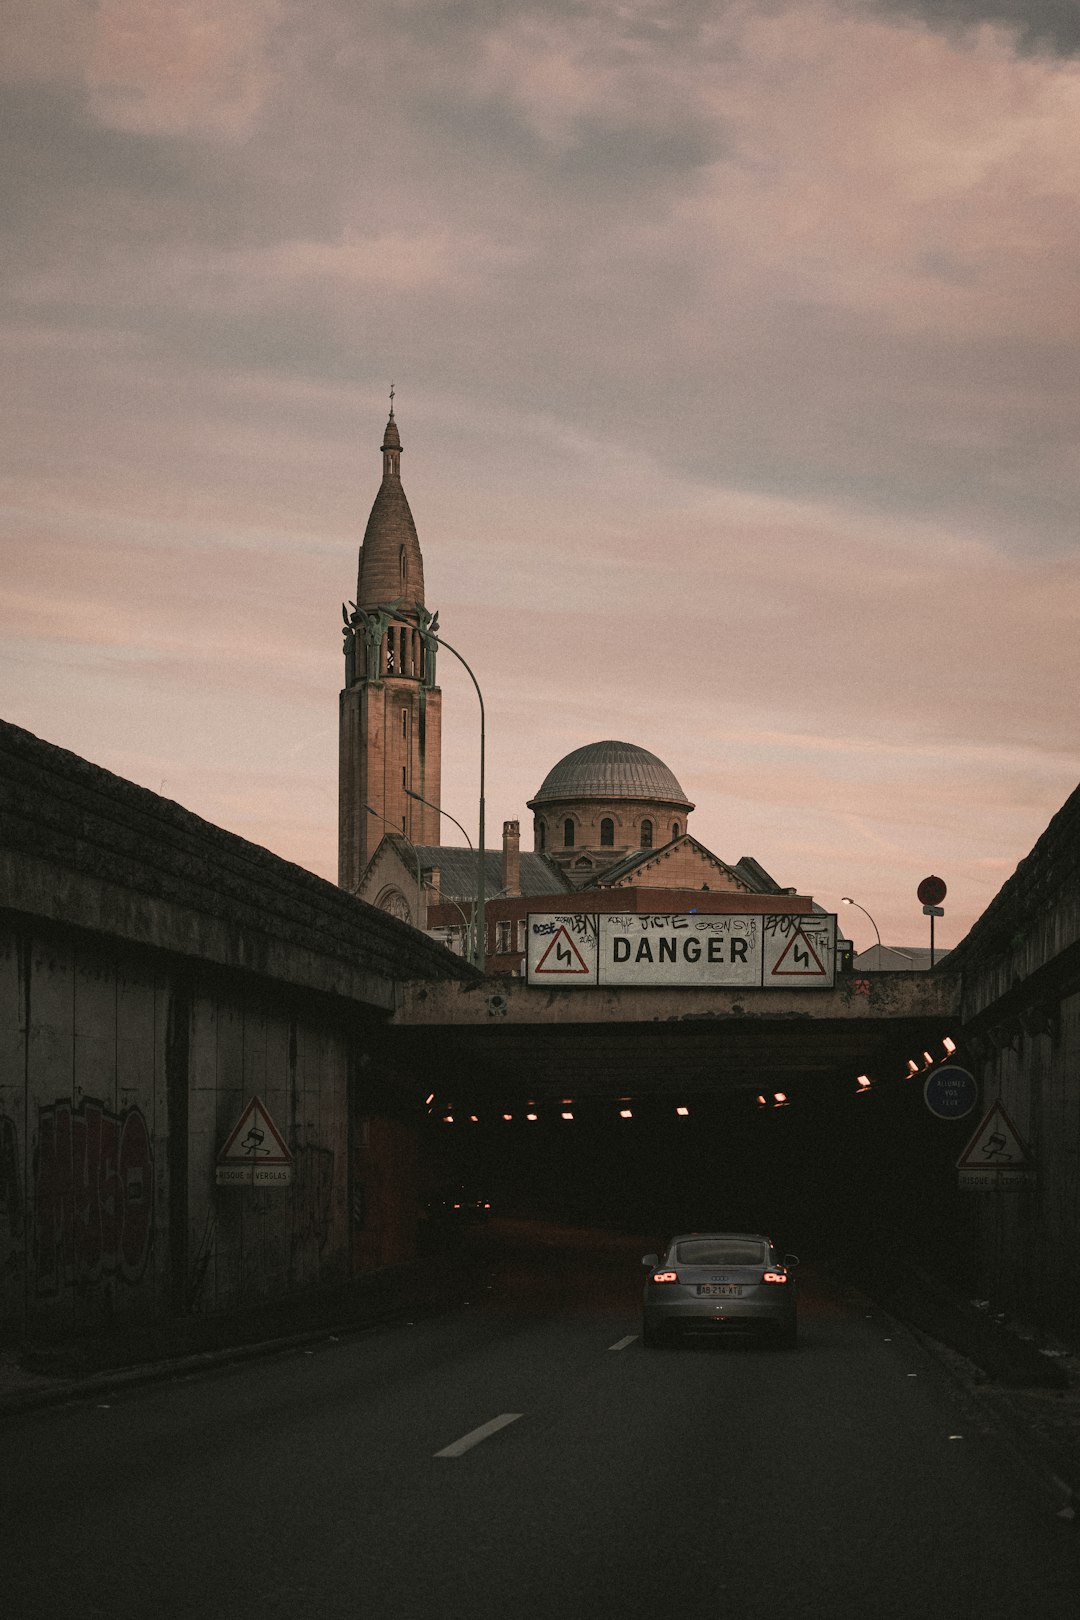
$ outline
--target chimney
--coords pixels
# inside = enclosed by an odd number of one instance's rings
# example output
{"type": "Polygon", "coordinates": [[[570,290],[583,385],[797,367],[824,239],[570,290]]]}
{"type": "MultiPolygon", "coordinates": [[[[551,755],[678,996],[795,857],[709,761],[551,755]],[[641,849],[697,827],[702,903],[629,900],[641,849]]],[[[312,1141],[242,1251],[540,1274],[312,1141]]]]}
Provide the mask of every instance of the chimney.
{"type": "Polygon", "coordinates": [[[502,876],[504,892],[508,895],[520,895],[520,826],[517,820],[503,822],[502,876]]]}

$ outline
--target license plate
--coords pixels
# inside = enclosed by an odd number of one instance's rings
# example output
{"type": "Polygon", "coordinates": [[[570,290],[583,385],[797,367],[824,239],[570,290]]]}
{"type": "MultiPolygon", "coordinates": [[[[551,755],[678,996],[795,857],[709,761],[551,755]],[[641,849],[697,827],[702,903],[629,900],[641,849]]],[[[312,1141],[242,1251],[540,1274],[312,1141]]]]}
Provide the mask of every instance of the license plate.
{"type": "Polygon", "coordinates": [[[741,1296],[743,1286],[726,1284],[707,1284],[699,1286],[699,1296],[741,1296]]]}

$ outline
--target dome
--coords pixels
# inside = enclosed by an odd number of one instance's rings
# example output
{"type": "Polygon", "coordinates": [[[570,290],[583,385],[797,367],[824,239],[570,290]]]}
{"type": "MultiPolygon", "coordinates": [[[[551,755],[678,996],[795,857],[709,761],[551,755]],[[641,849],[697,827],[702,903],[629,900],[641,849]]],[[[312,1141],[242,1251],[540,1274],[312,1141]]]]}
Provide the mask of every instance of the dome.
{"type": "Polygon", "coordinates": [[[601,741],[574,750],[558,762],[548,773],[530,805],[584,799],[656,800],[693,808],[677,779],[661,760],[643,748],[620,741],[601,741]]]}

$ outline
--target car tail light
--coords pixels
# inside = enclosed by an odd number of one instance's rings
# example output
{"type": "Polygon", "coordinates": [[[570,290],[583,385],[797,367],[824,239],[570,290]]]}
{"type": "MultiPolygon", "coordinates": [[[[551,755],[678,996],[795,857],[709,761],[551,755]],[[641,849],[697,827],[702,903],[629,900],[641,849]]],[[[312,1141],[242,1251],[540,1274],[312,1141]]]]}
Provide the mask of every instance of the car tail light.
{"type": "Polygon", "coordinates": [[[668,1283],[677,1283],[678,1279],[678,1275],[676,1271],[656,1271],[650,1279],[653,1284],[668,1283]]]}
{"type": "Polygon", "coordinates": [[[763,1273],[762,1282],[768,1284],[786,1284],[789,1280],[786,1272],[776,1271],[767,1271],[763,1273]]]}

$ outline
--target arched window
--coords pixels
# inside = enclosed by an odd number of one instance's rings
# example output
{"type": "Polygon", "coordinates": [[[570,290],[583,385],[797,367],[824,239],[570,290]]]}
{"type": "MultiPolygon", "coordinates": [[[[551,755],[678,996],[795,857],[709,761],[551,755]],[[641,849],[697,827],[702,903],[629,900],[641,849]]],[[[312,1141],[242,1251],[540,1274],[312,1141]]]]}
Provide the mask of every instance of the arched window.
{"type": "Polygon", "coordinates": [[[671,834],[673,839],[680,837],[680,826],[677,821],[672,823],[671,834]]]}
{"type": "Polygon", "coordinates": [[[614,844],[614,835],[615,831],[613,818],[606,817],[601,820],[600,827],[600,843],[602,847],[612,847],[614,844]]]}
{"type": "Polygon", "coordinates": [[[543,851],[546,846],[546,825],[543,821],[538,819],[536,823],[536,846],[538,850],[543,851]]]}
{"type": "Polygon", "coordinates": [[[575,843],[575,827],[573,819],[569,817],[565,819],[563,828],[564,836],[564,846],[568,848],[573,847],[575,843]]]}
{"type": "Polygon", "coordinates": [[[641,824],[640,839],[640,844],[642,848],[651,848],[653,845],[653,825],[652,821],[648,819],[644,819],[641,824]]]}

